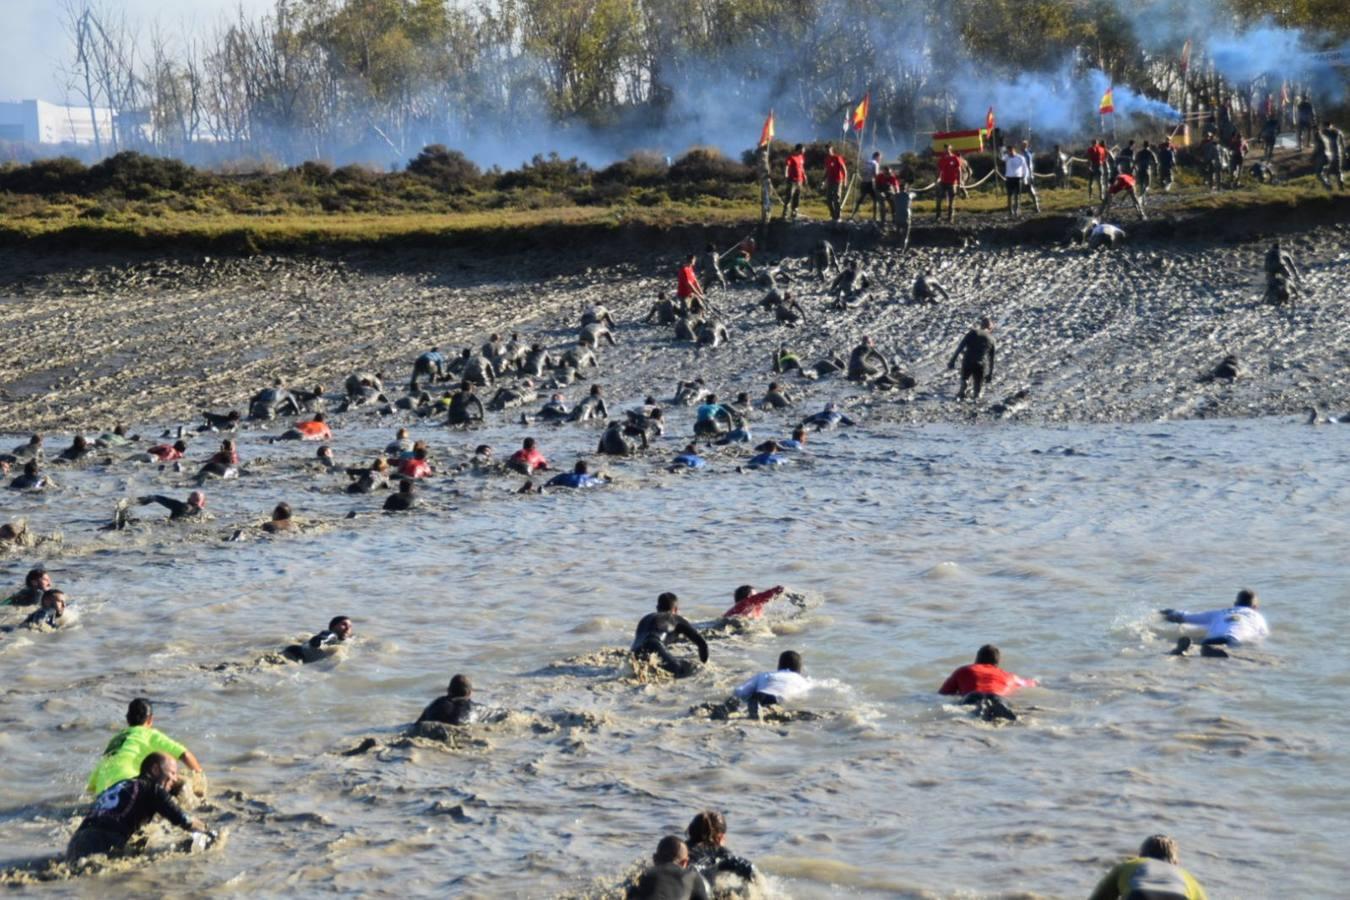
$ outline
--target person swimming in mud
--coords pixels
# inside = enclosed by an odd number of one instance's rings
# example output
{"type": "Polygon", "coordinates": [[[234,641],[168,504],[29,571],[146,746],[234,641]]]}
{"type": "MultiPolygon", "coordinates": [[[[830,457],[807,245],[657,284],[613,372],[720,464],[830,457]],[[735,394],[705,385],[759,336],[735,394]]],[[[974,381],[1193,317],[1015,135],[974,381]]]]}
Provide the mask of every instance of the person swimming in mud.
{"type": "MultiPolygon", "coordinates": [[[[1224,648],[1234,648],[1261,642],[1269,635],[1269,626],[1259,608],[1259,598],[1254,590],[1244,589],[1239,591],[1232,607],[1196,613],[1188,613],[1182,610],[1164,609],[1159,611],[1168,622],[1205,628],[1205,634],[1200,638],[1201,656],[1224,658],[1229,655],[1224,648]]],[[[1184,655],[1193,643],[1191,636],[1181,636],[1171,655],[1184,655]]]]}
{"type": "Polygon", "coordinates": [[[414,479],[401,479],[398,491],[387,497],[382,508],[386,512],[409,511],[419,506],[419,501],[414,492],[414,479]]]}
{"type": "Polygon", "coordinates": [[[261,526],[263,531],[270,534],[275,534],[293,531],[296,527],[296,522],[294,518],[292,509],[288,503],[282,502],[275,506],[270,519],[261,526]]]}
{"type": "Polygon", "coordinates": [[[282,652],[287,659],[302,663],[311,663],[325,658],[330,655],[337,645],[344,643],[353,636],[353,627],[351,619],[346,616],[336,616],[331,619],[326,629],[316,634],[303,644],[288,645],[282,652]]]}
{"type": "Polygon", "coordinates": [[[690,867],[700,874],[711,889],[717,890],[720,876],[726,872],[750,883],[757,879],[756,869],[749,860],[731,853],[725,846],[727,831],[726,818],[719,812],[708,810],[696,814],[686,829],[690,867]]]}
{"type": "Polygon", "coordinates": [[[345,492],[349,494],[358,494],[371,493],[378,489],[387,489],[390,485],[390,467],[386,458],[382,456],[375,459],[370,467],[350,467],[346,469],[346,474],[354,480],[346,486],[345,492]]]}
{"type": "Polygon", "coordinates": [[[652,858],[653,864],[626,893],[627,900],[709,900],[710,895],[703,878],[698,871],[690,866],[689,851],[683,840],[672,834],[661,839],[652,858]]]}
{"type": "Polygon", "coordinates": [[[38,609],[33,611],[19,625],[5,626],[0,626],[0,632],[12,632],[20,628],[34,629],[59,628],[64,614],[67,600],[65,594],[59,590],[47,590],[43,595],[38,609]]]}
{"type": "Polygon", "coordinates": [[[463,426],[476,423],[482,423],[485,417],[485,410],[482,402],[475,393],[475,387],[473,382],[468,379],[461,381],[458,392],[452,396],[447,413],[446,425],[463,426]]]}
{"type": "Polygon", "coordinates": [[[772,587],[764,591],[756,593],[751,585],[740,585],[733,594],[734,605],[721,615],[723,619],[738,618],[760,619],[768,603],[783,593],[785,589],[781,585],[772,587]]]}
{"type": "Polygon", "coordinates": [[[527,476],[540,471],[548,471],[550,467],[547,459],[537,446],[535,438],[527,437],[523,440],[521,449],[517,450],[507,461],[506,466],[514,471],[527,476]]]}
{"type": "Polygon", "coordinates": [[[446,694],[433,700],[423,711],[416,723],[434,722],[452,725],[467,725],[477,721],[481,707],[472,700],[472,683],[467,675],[457,674],[450,680],[446,694]]]}
{"type": "Polygon", "coordinates": [[[154,727],[154,716],[152,702],[144,698],[135,698],[129,703],[126,715],[127,728],[120,731],[106,745],[99,762],[89,777],[86,787],[91,794],[99,795],[116,783],[136,776],[146,758],[154,753],[162,753],[175,760],[181,760],[193,773],[202,773],[203,769],[194,755],[184,746],[171,739],[154,727]]]}
{"type": "Polygon", "coordinates": [[[653,656],[657,657],[662,667],[677,678],[689,677],[697,671],[698,665],[691,660],[679,658],[672,654],[668,647],[671,642],[683,638],[694,644],[697,649],[700,664],[708,661],[708,649],[707,642],[694,626],[679,615],[678,598],[674,593],[665,592],[658,597],[656,611],[645,615],[638,623],[630,651],[637,660],[648,660],[653,656]]]}
{"type": "Polygon", "coordinates": [[[419,390],[419,382],[424,379],[433,384],[444,379],[446,372],[446,359],[437,346],[421,354],[415,359],[407,390],[411,394],[416,394],[419,390]]]}
{"type": "Polygon", "coordinates": [[[240,458],[237,450],[235,441],[231,439],[224,439],[221,444],[220,449],[208,459],[199,470],[196,476],[196,482],[199,486],[205,483],[209,478],[217,478],[224,479],[237,477],[240,458]]]}
{"type": "Polygon", "coordinates": [[[588,463],[584,460],[578,460],[571,472],[564,472],[556,475],[542,486],[546,488],[555,487],[578,489],[601,486],[607,483],[605,478],[590,474],[588,463]]]}
{"type": "Polygon", "coordinates": [[[965,400],[968,382],[973,385],[973,399],[978,401],[983,385],[991,381],[994,373],[995,351],[995,343],[992,334],[994,324],[991,318],[983,317],[976,328],[972,328],[961,340],[948,363],[948,370],[954,369],[958,356],[962,361],[960,388],[956,400],[965,400]]]}
{"type": "Polygon", "coordinates": [[[241,416],[237,410],[233,410],[225,414],[220,414],[203,410],[201,414],[205,423],[196,427],[199,433],[211,431],[233,431],[237,429],[241,416]]]}
{"type": "Polygon", "coordinates": [[[83,819],[68,843],[65,858],[68,863],[97,854],[112,855],[123,851],[134,836],[157,815],[183,830],[211,835],[200,820],[189,818],[172,798],[178,779],[178,764],[169,752],[151,752],[141,761],[134,777],[121,779],[99,792],[90,811],[83,819]]]}
{"type": "Polygon", "coordinates": [[[829,401],[822,410],[803,419],[799,427],[812,426],[819,432],[840,425],[851,427],[855,426],[857,422],[841,412],[836,401],[829,401]]]}
{"type": "Polygon", "coordinates": [[[1144,840],[1137,856],[1116,865],[1098,883],[1088,900],[1198,900],[1206,900],[1207,894],[1193,876],[1179,865],[1179,852],[1176,842],[1169,836],[1158,834],[1144,840]]]}
{"type": "Polygon", "coordinates": [[[1024,679],[1000,668],[1001,652],[998,647],[988,644],[979,648],[974,664],[960,667],[953,672],[938,690],[940,695],[958,695],[963,697],[962,704],[975,706],[977,715],[987,721],[998,719],[1016,720],[1017,716],[1007,704],[1004,698],[1021,688],[1038,686],[1035,679],[1024,679]]]}
{"type": "Polygon", "coordinates": [[[848,363],[847,378],[851,381],[860,381],[873,377],[886,374],[890,367],[889,362],[876,350],[874,340],[869,336],[864,336],[861,342],[851,352],[848,363]]]}
{"type": "Polygon", "coordinates": [[[22,472],[10,482],[9,489],[23,491],[41,491],[54,485],[49,477],[41,472],[37,459],[29,459],[24,465],[22,472]]]}
{"type": "Polygon", "coordinates": [[[28,572],[25,578],[24,586],[17,591],[0,601],[0,606],[36,606],[40,603],[45,593],[53,588],[53,584],[49,573],[43,567],[35,567],[28,572]]]}
{"type": "Polygon", "coordinates": [[[136,502],[140,505],[158,504],[168,509],[170,513],[168,517],[168,521],[179,521],[194,518],[201,517],[205,510],[207,500],[204,492],[197,490],[190,493],[186,502],[177,500],[163,495],[152,495],[139,497],[136,502]]]}
{"type": "Polygon", "coordinates": [[[312,419],[298,422],[293,427],[273,440],[323,441],[329,441],[333,440],[333,434],[326,420],[326,415],[322,412],[318,412],[312,419]]]}
{"type": "Polygon", "coordinates": [[[758,673],[734,690],[734,698],[747,704],[747,712],[750,719],[759,720],[761,708],[776,706],[787,700],[802,696],[812,689],[811,682],[802,675],[802,662],[799,652],[785,651],[780,654],[776,671],[758,673]]]}
{"type": "Polygon", "coordinates": [[[595,419],[608,419],[608,410],[604,399],[602,386],[598,384],[592,384],[586,397],[573,408],[568,416],[568,421],[575,422],[583,422],[595,419]]]}

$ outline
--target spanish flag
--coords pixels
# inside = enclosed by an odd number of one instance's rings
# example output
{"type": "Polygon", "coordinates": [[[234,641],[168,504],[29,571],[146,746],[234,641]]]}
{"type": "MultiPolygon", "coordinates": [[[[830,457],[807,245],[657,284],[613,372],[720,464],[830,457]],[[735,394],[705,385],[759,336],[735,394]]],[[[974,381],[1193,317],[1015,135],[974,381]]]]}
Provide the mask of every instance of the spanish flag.
{"type": "Polygon", "coordinates": [[[1114,113],[1114,102],[1113,93],[1114,89],[1112,85],[1103,95],[1099,104],[1099,114],[1114,113]]]}
{"type": "Polygon", "coordinates": [[[769,144],[773,140],[775,132],[774,127],[774,115],[771,109],[764,123],[761,133],[758,146],[763,146],[769,144]]]}
{"type": "Polygon", "coordinates": [[[868,92],[852,113],[851,118],[851,124],[854,131],[860,132],[864,129],[869,110],[870,98],[870,92],[868,92]]]}

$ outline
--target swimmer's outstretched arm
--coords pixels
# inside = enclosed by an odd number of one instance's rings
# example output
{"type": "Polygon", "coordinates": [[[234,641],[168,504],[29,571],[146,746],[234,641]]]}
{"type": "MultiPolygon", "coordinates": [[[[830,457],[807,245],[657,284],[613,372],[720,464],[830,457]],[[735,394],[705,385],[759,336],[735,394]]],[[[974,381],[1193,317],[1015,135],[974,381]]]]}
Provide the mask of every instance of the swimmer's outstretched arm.
{"type": "Polygon", "coordinates": [[[161,495],[141,496],[137,501],[139,505],[148,505],[152,503],[158,504],[168,509],[172,516],[180,516],[186,513],[189,508],[188,504],[179,500],[161,495]]]}

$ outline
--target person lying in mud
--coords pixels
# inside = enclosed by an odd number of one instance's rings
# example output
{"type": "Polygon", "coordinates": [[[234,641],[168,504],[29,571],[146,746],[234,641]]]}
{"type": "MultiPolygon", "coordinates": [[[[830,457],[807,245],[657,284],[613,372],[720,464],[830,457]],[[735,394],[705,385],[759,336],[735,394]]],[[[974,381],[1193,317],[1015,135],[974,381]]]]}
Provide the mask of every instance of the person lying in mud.
{"type": "Polygon", "coordinates": [[[608,411],[603,396],[602,386],[598,384],[592,384],[587,396],[568,414],[568,421],[575,422],[583,422],[595,419],[608,419],[608,411]]]}
{"type": "Polygon", "coordinates": [[[337,468],[337,463],[331,446],[325,444],[317,447],[315,459],[318,461],[319,466],[326,470],[333,470],[337,468]]]}
{"type": "Polygon", "coordinates": [[[697,377],[691,381],[681,381],[677,383],[677,389],[671,403],[680,406],[688,406],[701,403],[708,392],[704,381],[701,377],[697,377]]]}
{"type": "Polygon", "coordinates": [[[9,487],[12,490],[31,491],[35,492],[44,490],[55,485],[50,478],[41,472],[38,462],[31,458],[25,463],[21,473],[11,480],[9,487]]]}
{"type": "Polygon", "coordinates": [[[674,324],[676,320],[684,314],[683,304],[678,304],[668,298],[665,292],[659,292],[656,300],[642,321],[645,325],[654,323],[661,326],[669,326],[674,324]]]}
{"type": "Polygon", "coordinates": [[[634,454],[640,449],[645,450],[648,445],[645,433],[639,429],[633,428],[626,422],[615,420],[608,424],[599,441],[597,449],[597,454],[616,456],[630,456],[634,454]],[[635,437],[640,440],[630,440],[630,437],[635,437]]]}
{"type": "Polygon", "coordinates": [[[324,389],[322,385],[316,385],[312,390],[294,389],[292,393],[303,412],[316,413],[326,412],[326,398],[324,389]]]}
{"type": "Polygon", "coordinates": [[[684,342],[696,342],[698,329],[702,323],[700,318],[692,315],[686,315],[677,319],[674,326],[674,340],[684,342]]]}
{"type": "Polygon", "coordinates": [[[83,435],[75,435],[71,445],[63,450],[55,459],[61,462],[77,462],[83,460],[95,450],[83,435]]]}
{"type": "Polygon", "coordinates": [[[724,323],[716,319],[709,319],[700,323],[696,330],[697,343],[701,346],[716,348],[725,342],[729,341],[729,333],[724,323]]]}
{"type": "Polygon", "coordinates": [[[591,475],[588,464],[585,460],[578,460],[571,472],[566,472],[556,475],[542,486],[546,488],[559,488],[580,489],[600,486],[607,483],[607,479],[602,476],[591,475]]]}
{"type": "Polygon", "coordinates": [[[256,420],[269,420],[280,416],[301,414],[301,406],[294,394],[282,387],[280,380],[275,380],[273,385],[260,391],[249,400],[250,418],[256,420]]]}
{"type": "Polygon", "coordinates": [[[974,664],[960,667],[953,672],[939,689],[940,695],[958,695],[963,697],[962,704],[975,706],[977,715],[986,721],[997,719],[1016,720],[1017,716],[1006,703],[1004,699],[1020,688],[1038,686],[1035,679],[1025,679],[999,668],[1002,653],[996,646],[988,644],[979,648],[974,664]]]}
{"type": "Polygon", "coordinates": [[[425,441],[419,441],[415,443],[411,455],[400,460],[398,467],[398,475],[403,478],[412,480],[430,477],[435,473],[434,468],[429,460],[430,450],[425,441]]]}
{"type": "Polygon", "coordinates": [[[237,477],[240,460],[235,441],[231,439],[226,439],[221,442],[219,450],[209,458],[196,475],[196,480],[199,486],[210,478],[219,478],[223,479],[237,477]]]}
{"type": "Polygon", "coordinates": [[[461,381],[458,391],[451,397],[447,413],[446,424],[452,426],[465,426],[476,423],[481,423],[485,417],[485,410],[481,400],[476,396],[474,383],[468,379],[461,381]]]}
{"type": "Polygon", "coordinates": [[[348,616],[336,616],[331,619],[326,629],[316,634],[303,644],[288,645],[281,654],[289,660],[302,663],[311,663],[331,656],[334,650],[353,636],[353,624],[348,616]]]}
{"type": "Polygon", "coordinates": [[[821,411],[803,419],[800,427],[812,426],[817,431],[823,431],[841,425],[848,427],[856,426],[857,422],[839,411],[837,402],[829,401],[821,411]]]}
{"type": "Polygon", "coordinates": [[[44,457],[44,436],[40,433],[33,433],[25,443],[17,446],[13,449],[11,462],[26,460],[41,461],[44,457]]]}
{"type": "Polygon", "coordinates": [[[874,340],[869,336],[865,336],[860,343],[851,352],[848,363],[847,374],[848,379],[852,381],[859,381],[885,374],[890,370],[889,362],[876,350],[874,340]]]}
{"type": "Polygon", "coordinates": [[[378,374],[366,372],[352,374],[347,377],[344,384],[347,400],[346,408],[350,409],[381,402],[388,402],[384,390],[382,379],[378,374]]]}
{"type": "Polygon", "coordinates": [[[467,725],[478,721],[482,707],[472,700],[472,683],[467,675],[457,674],[450,680],[446,694],[433,700],[423,711],[417,720],[417,725],[428,721],[452,725],[467,725]]]}
{"type": "Polygon", "coordinates": [[[692,676],[698,669],[698,664],[689,659],[677,657],[668,649],[669,644],[682,638],[694,644],[697,649],[700,664],[708,662],[708,647],[706,641],[696,628],[679,614],[678,598],[674,593],[666,592],[659,595],[655,612],[645,615],[637,625],[630,651],[637,660],[648,660],[655,655],[661,666],[677,678],[692,676]]]}
{"type": "Polygon", "coordinates": [[[578,344],[585,347],[594,348],[600,347],[602,341],[614,347],[617,343],[611,330],[602,323],[598,322],[592,322],[582,326],[578,336],[578,344]]]}
{"type": "Polygon", "coordinates": [[[240,414],[236,409],[224,414],[203,410],[201,414],[204,422],[195,429],[200,432],[236,431],[241,418],[240,414]]]}
{"type": "Polygon", "coordinates": [[[329,441],[333,440],[333,434],[326,420],[326,416],[322,411],[314,415],[312,419],[297,422],[293,428],[288,430],[273,440],[324,441],[329,441]]]}
{"type": "Polygon", "coordinates": [[[154,460],[161,463],[176,462],[183,459],[188,449],[186,440],[178,439],[172,445],[164,444],[154,445],[147,449],[146,456],[150,458],[144,461],[154,460]]]}
{"type": "Polygon", "coordinates": [[[419,501],[414,492],[414,480],[405,478],[400,480],[398,491],[386,498],[382,508],[386,512],[409,511],[419,506],[419,501]]]}
{"type": "Polygon", "coordinates": [[[661,839],[652,858],[653,866],[646,870],[635,885],[631,886],[626,895],[626,900],[709,900],[710,894],[703,878],[698,871],[691,867],[688,848],[678,836],[669,835],[661,839]]]}
{"type": "Polygon", "coordinates": [[[39,604],[46,592],[52,590],[52,581],[49,573],[44,568],[38,567],[30,570],[25,577],[24,586],[17,591],[0,601],[0,606],[35,606],[39,604]]]}
{"type": "Polygon", "coordinates": [[[1093,224],[1089,231],[1086,242],[1089,249],[1093,250],[1103,247],[1113,248],[1124,241],[1127,235],[1124,230],[1110,223],[1103,223],[1093,220],[1093,224]]]}
{"type": "Polygon", "coordinates": [[[668,467],[668,471],[673,472],[707,467],[707,461],[699,454],[695,445],[691,443],[686,446],[683,451],[674,458],[668,467]]]}
{"type": "Polygon", "coordinates": [[[519,407],[536,401],[538,396],[532,380],[526,379],[515,387],[500,387],[487,404],[487,409],[498,412],[519,407]]]}
{"type": "Polygon", "coordinates": [[[776,671],[758,673],[734,690],[734,699],[747,703],[747,712],[750,719],[759,720],[761,709],[780,705],[785,701],[805,695],[812,687],[811,682],[802,675],[802,662],[800,654],[794,651],[785,651],[780,654],[776,671]]]}
{"type": "Polygon", "coordinates": [[[950,302],[951,298],[949,293],[945,286],[935,278],[931,277],[928,273],[922,273],[916,277],[911,289],[911,304],[928,304],[933,305],[937,304],[939,296],[946,302],[950,302]]]}
{"type": "Polygon", "coordinates": [[[751,862],[730,852],[725,846],[727,827],[725,817],[719,812],[709,810],[701,812],[694,817],[687,828],[689,861],[690,868],[696,870],[712,890],[717,890],[719,878],[725,872],[749,882],[756,881],[756,870],[751,862]]]}
{"type": "MultiPolygon", "coordinates": [[[[1263,614],[1259,612],[1259,598],[1254,590],[1244,589],[1239,591],[1232,607],[1196,613],[1188,613],[1182,610],[1164,609],[1159,611],[1168,622],[1205,628],[1205,634],[1200,639],[1202,656],[1224,658],[1230,656],[1224,648],[1232,648],[1262,642],[1269,634],[1269,628],[1263,614]]],[[[1171,655],[1185,655],[1194,641],[1188,636],[1182,636],[1178,641],[1171,655]]]]}
{"type": "Polygon", "coordinates": [[[181,501],[162,495],[151,495],[139,497],[136,502],[140,505],[158,504],[169,510],[168,521],[179,521],[201,517],[205,511],[206,499],[204,492],[197,490],[190,493],[186,501],[181,501]]]}
{"type": "Polygon", "coordinates": [[[288,533],[294,531],[297,526],[292,509],[288,503],[282,502],[276,505],[268,522],[264,523],[261,527],[264,532],[270,534],[288,533]]]}
{"type": "Polygon", "coordinates": [[[20,624],[13,626],[0,626],[0,632],[10,633],[18,628],[37,629],[54,629],[60,627],[65,610],[67,601],[64,592],[57,590],[48,590],[43,595],[38,608],[29,614],[20,624]]]}
{"type": "Polygon", "coordinates": [[[770,383],[764,396],[760,402],[761,409],[770,410],[780,410],[788,408],[793,405],[795,399],[776,381],[770,383]]]}
{"type": "Polygon", "coordinates": [[[770,440],[759,446],[765,447],[746,461],[745,468],[753,470],[771,468],[787,464],[787,458],[778,454],[779,447],[776,441],[770,440]]]}
{"type": "Polygon", "coordinates": [[[563,394],[555,392],[536,415],[540,420],[548,422],[559,422],[567,419],[571,414],[570,408],[566,405],[563,394]]]}
{"type": "Polygon", "coordinates": [[[835,300],[834,308],[840,310],[850,308],[860,303],[866,291],[872,284],[870,276],[857,260],[850,260],[832,282],[828,291],[835,300]]]}
{"type": "Polygon", "coordinates": [[[167,753],[152,753],[144,759],[136,777],[123,779],[100,793],[66,846],[66,862],[70,863],[97,854],[115,855],[125,850],[132,838],[157,815],[182,829],[212,839],[216,836],[198,819],[192,819],[174,802],[172,794],[178,783],[178,762],[167,753]]]}
{"type": "Polygon", "coordinates": [[[344,488],[347,494],[364,494],[386,489],[390,486],[390,465],[384,456],[376,458],[370,467],[350,467],[345,470],[348,476],[355,479],[344,488]]]}
{"type": "MultiPolygon", "coordinates": [[[[642,434],[647,441],[663,436],[665,432],[665,420],[663,410],[653,402],[646,403],[643,409],[637,410],[629,410],[625,412],[628,425],[642,434]]],[[[652,397],[647,399],[652,402],[652,397]]]]}
{"type": "Polygon", "coordinates": [[[759,276],[752,262],[750,253],[744,248],[737,248],[725,273],[728,282],[745,284],[757,282],[759,276]]]}
{"type": "Polygon", "coordinates": [[[995,345],[992,333],[994,326],[993,321],[988,317],[983,317],[976,328],[972,328],[961,340],[948,363],[948,370],[954,369],[959,356],[962,361],[960,388],[956,400],[965,400],[968,382],[973,385],[973,399],[978,401],[983,385],[991,381],[994,373],[995,345]]]}
{"type": "Polygon", "coordinates": [[[1113,867],[1096,886],[1088,900],[1150,900],[1157,897],[1166,900],[1206,900],[1207,894],[1195,878],[1179,865],[1179,852],[1176,842],[1168,836],[1159,834],[1145,839],[1140,848],[1138,856],[1124,861],[1113,867]]]}
{"type": "Polygon", "coordinates": [[[128,704],[125,720],[128,726],[114,735],[105,748],[86,785],[87,792],[97,795],[116,783],[136,776],[146,758],[153,753],[164,753],[173,759],[180,760],[194,773],[202,773],[203,769],[195,756],[184,746],[174,741],[154,727],[154,712],[152,702],[145,698],[135,698],[128,704]]]}
{"type": "MultiPolygon", "coordinates": [[[[776,441],[779,450],[785,452],[805,452],[807,448],[807,430],[805,426],[800,424],[792,430],[790,438],[776,441]]],[[[755,449],[760,450],[763,445],[755,449]]]]}

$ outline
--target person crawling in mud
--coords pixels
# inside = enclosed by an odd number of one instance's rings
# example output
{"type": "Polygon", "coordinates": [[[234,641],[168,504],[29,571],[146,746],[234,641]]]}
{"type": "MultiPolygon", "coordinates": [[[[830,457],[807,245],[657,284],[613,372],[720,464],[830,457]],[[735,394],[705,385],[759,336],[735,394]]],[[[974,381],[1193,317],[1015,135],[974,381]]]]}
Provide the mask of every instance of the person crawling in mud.
{"type": "Polygon", "coordinates": [[[988,643],[979,649],[974,664],[960,667],[953,672],[939,689],[939,694],[963,696],[962,704],[975,706],[977,714],[986,721],[997,719],[1015,720],[1018,716],[1006,705],[1005,698],[1020,688],[1037,686],[1036,680],[1023,678],[999,668],[1001,653],[998,647],[988,643]]]}
{"type": "Polygon", "coordinates": [[[684,313],[683,304],[678,305],[669,299],[664,292],[659,292],[656,300],[643,320],[643,324],[657,324],[663,326],[673,325],[684,313]]]}
{"type": "Polygon", "coordinates": [[[456,674],[449,683],[446,695],[437,698],[426,707],[417,720],[417,725],[426,722],[434,722],[452,725],[464,725],[471,724],[478,720],[481,707],[472,700],[472,686],[468,675],[456,674]]]}
{"type": "Polygon", "coordinates": [[[968,383],[973,383],[973,399],[978,401],[984,383],[991,381],[994,373],[995,345],[992,335],[994,324],[990,317],[983,317],[976,328],[972,328],[961,340],[948,363],[948,369],[954,369],[958,356],[962,361],[960,388],[956,400],[965,400],[968,383]]]}
{"type": "Polygon", "coordinates": [[[746,702],[749,719],[759,720],[761,708],[776,706],[787,700],[802,696],[811,690],[811,682],[802,675],[802,662],[800,654],[795,651],[785,651],[780,654],[776,671],[759,673],[738,687],[734,693],[735,699],[746,702]]]}
{"type": "Polygon", "coordinates": [[[256,420],[266,420],[285,415],[299,415],[301,411],[300,403],[292,393],[283,387],[280,380],[275,380],[273,385],[260,391],[249,400],[250,418],[256,420]]]}
{"type": "Polygon", "coordinates": [[[831,401],[826,403],[823,410],[803,419],[801,426],[813,426],[818,432],[840,425],[851,427],[856,426],[857,422],[839,411],[837,402],[831,401]]]}
{"type": "Polygon", "coordinates": [[[677,657],[668,648],[669,644],[681,638],[690,641],[697,649],[700,664],[708,661],[708,647],[706,641],[696,628],[679,614],[678,598],[674,593],[665,592],[658,597],[656,611],[645,615],[638,623],[630,650],[634,657],[646,661],[655,655],[661,666],[677,678],[683,678],[694,674],[699,666],[690,659],[677,657]]]}
{"type": "Polygon", "coordinates": [[[608,410],[604,399],[602,386],[598,384],[592,384],[587,396],[572,409],[568,416],[568,421],[575,422],[583,422],[595,419],[608,419],[608,410]]]}
{"type": "Polygon", "coordinates": [[[874,340],[869,336],[864,336],[861,342],[851,352],[849,360],[847,378],[852,381],[860,381],[868,378],[886,374],[889,370],[889,362],[876,350],[874,340]]]}
{"type": "Polygon", "coordinates": [[[672,834],[661,839],[653,856],[653,866],[645,871],[637,883],[630,888],[627,894],[627,900],[709,900],[709,891],[701,874],[690,866],[689,850],[683,840],[672,834]]]}
{"type": "Polygon", "coordinates": [[[939,295],[945,301],[950,302],[950,295],[944,285],[927,273],[922,273],[916,277],[911,290],[911,303],[918,304],[937,304],[939,295]]]}
{"type": "Polygon", "coordinates": [[[338,616],[331,619],[326,629],[316,634],[305,643],[291,645],[282,650],[282,655],[293,662],[310,663],[328,657],[338,644],[345,643],[353,634],[353,627],[350,618],[345,616],[338,616]]]}
{"type": "Polygon", "coordinates": [[[66,861],[71,862],[96,854],[115,854],[124,850],[132,838],[157,815],[185,831],[210,834],[200,820],[189,818],[171,797],[178,780],[178,763],[168,753],[154,752],[144,758],[137,777],[121,780],[102,791],[70,840],[66,852],[66,861]]]}
{"type": "Polygon", "coordinates": [[[197,432],[220,431],[233,431],[237,429],[241,416],[237,409],[225,414],[220,414],[209,411],[202,411],[202,416],[205,423],[197,427],[197,432]]]}
{"type": "Polygon", "coordinates": [[[451,397],[447,414],[446,424],[453,426],[469,425],[476,422],[481,423],[485,417],[485,410],[481,400],[476,394],[474,388],[474,383],[468,380],[463,380],[460,384],[459,390],[451,397]]]}
{"type": "Polygon", "coordinates": [[[157,504],[168,509],[170,513],[168,521],[177,521],[200,517],[204,513],[206,504],[206,496],[204,492],[197,490],[190,493],[186,502],[161,495],[152,495],[139,497],[137,501],[139,505],[157,504]]]}

